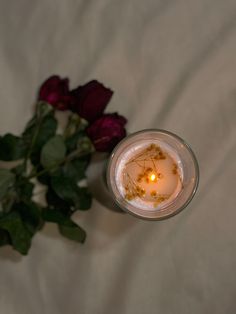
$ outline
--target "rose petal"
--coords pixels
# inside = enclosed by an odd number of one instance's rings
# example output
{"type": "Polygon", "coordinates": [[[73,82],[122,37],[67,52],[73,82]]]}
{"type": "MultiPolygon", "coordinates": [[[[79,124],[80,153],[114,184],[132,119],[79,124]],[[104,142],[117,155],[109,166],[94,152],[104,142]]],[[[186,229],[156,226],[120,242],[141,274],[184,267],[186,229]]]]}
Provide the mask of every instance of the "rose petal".
{"type": "Polygon", "coordinates": [[[41,100],[47,102],[57,109],[60,110],[65,110],[69,109],[69,106],[71,102],[71,97],[69,94],[69,81],[67,78],[63,79],[58,76],[59,75],[54,75],[50,77],[42,84],[42,85],[39,91],[39,100],[41,100]]]}
{"type": "Polygon", "coordinates": [[[86,84],[75,89],[71,91],[70,95],[72,100],[71,107],[72,111],[76,112],[83,118],[90,122],[94,121],[102,115],[106,107],[112,96],[113,91],[106,87],[102,84],[96,80],[92,80],[86,84]]]}
{"type": "Polygon", "coordinates": [[[122,139],[126,136],[126,131],[124,127],[127,120],[122,116],[121,116],[116,113],[111,114],[105,114],[90,125],[87,129],[87,133],[94,145],[96,150],[102,152],[108,152],[112,150],[119,142],[122,139]]]}

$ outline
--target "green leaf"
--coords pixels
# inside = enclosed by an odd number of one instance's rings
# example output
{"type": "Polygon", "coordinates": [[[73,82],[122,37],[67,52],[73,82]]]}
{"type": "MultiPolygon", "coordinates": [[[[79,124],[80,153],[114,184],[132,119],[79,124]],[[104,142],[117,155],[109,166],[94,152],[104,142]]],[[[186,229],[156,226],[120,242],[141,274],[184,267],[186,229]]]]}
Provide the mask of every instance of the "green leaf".
{"type": "Polygon", "coordinates": [[[48,169],[58,165],[64,159],[66,151],[66,149],[62,136],[58,135],[56,135],[47,142],[44,146],[41,153],[41,163],[44,168],[48,169]]]}
{"type": "Polygon", "coordinates": [[[10,170],[4,169],[0,169],[0,199],[2,199],[6,194],[9,188],[13,186],[15,181],[15,176],[10,170]]]}
{"type": "Polygon", "coordinates": [[[56,194],[61,198],[66,201],[70,203],[69,204],[74,206],[76,210],[78,209],[82,210],[86,210],[90,208],[92,200],[91,195],[88,191],[87,188],[81,188],[77,186],[76,182],[75,182],[69,177],[67,177],[63,174],[57,174],[51,178],[51,185],[56,194]]]}
{"type": "Polygon", "coordinates": [[[0,229],[2,229],[8,232],[13,247],[22,254],[25,255],[27,254],[29,249],[31,245],[31,237],[32,237],[30,233],[23,223],[20,214],[17,212],[13,211],[11,212],[0,219],[0,229]]]}
{"type": "Polygon", "coordinates": [[[84,243],[86,239],[86,233],[81,227],[77,225],[71,226],[65,226],[59,225],[59,230],[61,234],[65,237],[69,239],[80,243],[84,243]]]}
{"type": "Polygon", "coordinates": [[[23,134],[23,138],[27,146],[30,147],[34,137],[35,137],[35,139],[32,147],[31,156],[31,160],[34,165],[38,165],[40,161],[40,155],[42,147],[44,146],[47,141],[55,135],[57,127],[57,122],[54,116],[54,112],[51,112],[44,116],[39,120],[35,117],[29,122],[23,134]],[[36,137],[35,135],[36,132],[36,137]]]}
{"type": "Polygon", "coordinates": [[[36,203],[29,201],[21,202],[16,204],[13,206],[13,210],[15,210],[19,212],[23,221],[24,224],[28,230],[32,235],[36,233],[36,231],[40,229],[41,223],[41,212],[39,206],[36,205],[36,203]]]}
{"type": "Polygon", "coordinates": [[[30,200],[32,196],[34,187],[34,184],[27,179],[27,178],[20,176],[16,179],[16,191],[18,195],[21,200],[30,200]]]}
{"type": "Polygon", "coordinates": [[[63,170],[65,176],[71,178],[72,180],[77,182],[86,177],[85,174],[85,172],[87,168],[88,162],[87,158],[85,159],[77,159],[69,162],[64,165],[63,170]]]}
{"type": "Polygon", "coordinates": [[[69,177],[66,177],[62,174],[58,173],[57,175],[53,175],[51,178],[51,184],[52,188],[59,197],[64,200],[68,202],[72,205],[74,201],[76,198],[77,188],[76,183],[72,181],[69,177]]]}
{"type": "Polygon", "coordinates": [[[82,228],[72,221],[72,220],[61,213],[54,210],[45,210],[43,213],[43,217],[45,221],[57,223],[58,224],[60,233],[64,236],[68,238],[77,242],[84,243],[86,238],[86,233],[82,228]]]}
{"type": "Polygon", "coordinates": [[[0,160],[7,161],[13,161],[18,160],[23,158],[26,152],[26,146],[22,138],[15,136],[11,134],[6,134],[6,135],[0,138],[0,160]]]}
{"type": "Polygon", "coordinates": [[[42,148],[42,147],[48,140],[54,136],[57,128],[57,121],[53,115],[51,114],[49,114],[49,115],[45,117],[40,125],[40,128],[35,145],[35,146],[34,150],[38,150],[42,148]]]}
{"type": "Polygon", "coordinates": [[[83,210],[87,210],[91,208],[92,202],[92,197],[87,188],[85,187],[81,187],[83,188],[79,188],[77,192],[76,205],[76,209],[83,210]]]}
{"type": "Polygon", "coordinates": [[[72,214],[71,213],[70,204],[58,196],[50,186],[46,194],[46,199],[49,207],[58,211],[66,215],[72,214]]]}
{"type": "MultiPolygon", "coordinates": [[[[44,185],[50,185],[50,177],[49,173],[45,173],[43,174],[38,176],[37,178],[40,183],[44,185]]],[[[40,165],[38,165],[37,170],[37,172],[40,172],[44,170],[44,168],[40,165]]]]}
{"type": "Polygon", "coordinates": [[[42,213],[42,217],[45,221],[50,222],[56,223],[59,224],[64,224],[69,223],[67,222],[71,220],[67,216],[62,213],[57,211],[58,210],[52,209],[44,209],[42,213]]]}
{"type": "Polygon", "coordinates": [[[11,169],[12,172],[17,176],[21,176],[23,173],[25,169],[25,168],[24,164],[21,164],[11,169]]]}

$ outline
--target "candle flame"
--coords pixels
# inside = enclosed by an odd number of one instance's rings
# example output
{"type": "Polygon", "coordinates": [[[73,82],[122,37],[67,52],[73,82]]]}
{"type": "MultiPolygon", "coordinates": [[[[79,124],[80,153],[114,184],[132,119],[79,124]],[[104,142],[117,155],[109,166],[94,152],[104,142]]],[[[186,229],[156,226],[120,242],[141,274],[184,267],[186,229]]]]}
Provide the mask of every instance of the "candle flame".
{"type": "Polygon", "coordinates": [[[155,174],[151,174],[150,176],[150,180],[153,181],[157,180],[156,179],[156,175],[155,174]]]}

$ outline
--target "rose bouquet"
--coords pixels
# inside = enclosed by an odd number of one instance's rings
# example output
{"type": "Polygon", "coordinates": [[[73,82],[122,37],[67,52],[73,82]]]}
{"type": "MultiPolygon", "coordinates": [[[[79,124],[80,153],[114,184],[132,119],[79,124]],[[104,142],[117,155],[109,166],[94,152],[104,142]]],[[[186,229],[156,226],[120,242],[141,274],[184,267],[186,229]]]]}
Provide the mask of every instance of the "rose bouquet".
{"type": "Polygon", "coordinates": [[[0,168],[0,246],[10,245],[22,254],[27,254],[30,247],[33,236],[48,222],[56,223],[62,235],[72,240],[83,243],[86,237],[85,231],[71,219],[73,214],[76,210],[88,210],[91,206],[92,198],[87,187],[82,184],[86,176],[86,170],[89,165],[91,154],[96,151],[105,152],[110,152],[114,147],[126,134],[125,125],[127,119],[115,113],[105,115],[104,111],[112,96],[113,92],[95,80],[70,91],[69,86],[69,79],[62,79],[58,76],[52,76],[43,83],[40,89],[33,117],[27,124],[21,136],[9,134],[0,137],[0,161],[4,161],[4,167],[0,168]],[[45,202],[40,203],[35,200],[35,187],[39,183],[45,186],[45,202]],[[67,123],[63,130],[59,130],[56,111],[66,111],[67,123]],[[5,162],[10,162],[7,168],[5,162]]]}

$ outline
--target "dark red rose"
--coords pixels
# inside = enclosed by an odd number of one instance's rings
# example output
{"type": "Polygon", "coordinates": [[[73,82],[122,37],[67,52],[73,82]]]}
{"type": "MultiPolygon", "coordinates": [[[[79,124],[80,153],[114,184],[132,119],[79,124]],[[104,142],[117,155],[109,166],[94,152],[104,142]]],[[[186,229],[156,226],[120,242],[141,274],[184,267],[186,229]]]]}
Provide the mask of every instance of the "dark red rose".
{"type": "Polygon", "coordinates": [[[69,109],[70,102],[71,97],[69,93],[69,81],[67,78],[63,79],[56,75],[49,77],[42,85],[39,91],[39,100],[40,100],[44,101],[50,104],[54,107],[59,110],[65,110],[69,109]]]}
{"type": "Polygon", "coordinates": [[[106,107],[112,96],[113,91],[103,86],[104,85],[95,80],[92,80],[86,84],[75,89],[70,92],[71,97],[72,95],[71,110],[79,114],[83,118],[90,122],[94,121],[102,115],[106,107]]]}
{"type": "Polygon", "coordinates": [[[94,122],[87,128],[87,133],[94,145],[96,150],[102,152],[109,152],[117,145],[119,141],[123,139],[126,135],[125,125],[127,121],[124,117],[117,114],[116,112],[112,114],[105,114],[99,118],[94,122]]]}

